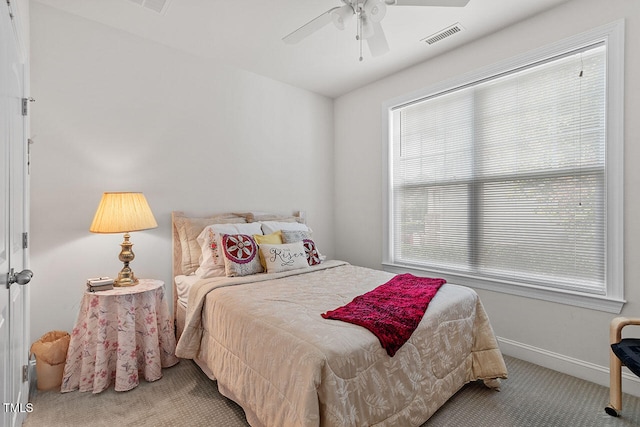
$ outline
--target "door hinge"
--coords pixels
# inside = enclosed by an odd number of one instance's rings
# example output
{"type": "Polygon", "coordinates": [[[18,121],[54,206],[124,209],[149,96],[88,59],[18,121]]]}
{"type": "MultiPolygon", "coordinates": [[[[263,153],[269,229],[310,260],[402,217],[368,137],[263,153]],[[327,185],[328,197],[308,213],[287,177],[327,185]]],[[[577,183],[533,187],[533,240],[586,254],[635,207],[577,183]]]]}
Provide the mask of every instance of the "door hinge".
{"type": "Polygon", "coordinates": [[[35,99],[31,97],[27,98],[22,98],[22,114],[23,116],[27,116],[28,114],[28,103],[31,102],[35,102],[35,99]]]}
{"type": "Polygon", "coordinates": [[[27,382],[29,379],[29,369],[28,365],[22,365],[22,382],[27,382]]]}
{"type": "Polygon", "coordinates": [[[23,232],[22,235],[22,245],[23,249],[27,249],[28,247],[28,232],[23,232]]]}

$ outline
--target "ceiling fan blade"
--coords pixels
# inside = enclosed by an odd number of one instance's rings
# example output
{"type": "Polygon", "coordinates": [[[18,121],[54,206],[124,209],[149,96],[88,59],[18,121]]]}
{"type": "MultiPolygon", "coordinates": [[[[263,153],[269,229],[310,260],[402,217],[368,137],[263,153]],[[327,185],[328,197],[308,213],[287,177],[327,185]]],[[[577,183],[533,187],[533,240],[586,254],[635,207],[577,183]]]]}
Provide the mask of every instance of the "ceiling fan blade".
{"type": "Polygon", "coordinates": [[[333,12],[341,8],[336,7],[331,9],[319,16],[282,38],[283,42],[290,44],[294,44],[299,42],[303,39],[307,37],[332,22],[332,12],[333,12]]]}
{"type": "Polygon", "coordinates": [[[371,53],[374,57],[383,55],[389,51],[389,47],[383,28],[379,22],[372,22],[369,24],[373,26],[374,34],[370,37],[366,39],[369,49],[371,53]]]}
{"type": "Polygon", "coordinates": [[[470,0],[385,0],[386,5],[411,6],[421,6],[444,7],[463,7],[467,5],[470,0]]]}

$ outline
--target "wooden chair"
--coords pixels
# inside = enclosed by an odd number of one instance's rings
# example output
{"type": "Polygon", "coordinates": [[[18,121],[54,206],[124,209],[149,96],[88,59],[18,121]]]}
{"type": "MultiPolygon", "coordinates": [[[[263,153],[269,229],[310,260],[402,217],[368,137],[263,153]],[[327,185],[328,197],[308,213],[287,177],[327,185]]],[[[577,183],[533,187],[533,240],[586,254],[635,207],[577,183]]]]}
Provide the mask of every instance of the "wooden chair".
{"type": "Polygon", "coordinates": [[[632,325],[640,325],[640,318],[617,317],[612,320],[610,324],[610,342],[611,346],[610,355],[610,403],[605,409],[606,413],[612,416],[619,416],[622,408],[622,365],[626,366],[636,375],[640,377],[640,339],[634,338],[628,338],[622,339],[622,330],[625,326],[632,325]]]}

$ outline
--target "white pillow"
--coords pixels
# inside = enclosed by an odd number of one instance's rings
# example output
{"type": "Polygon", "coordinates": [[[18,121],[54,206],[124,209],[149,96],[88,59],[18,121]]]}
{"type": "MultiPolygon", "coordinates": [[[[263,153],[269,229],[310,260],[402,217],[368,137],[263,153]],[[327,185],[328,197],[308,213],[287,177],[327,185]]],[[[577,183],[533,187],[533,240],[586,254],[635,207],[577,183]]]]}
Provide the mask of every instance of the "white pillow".
{"type": "Polygon", "coordinates": [[[270,221],[261,221],[262,228],[263,234],[270,234],[279,230],[298,231],[305,231],[310,233],[313,231],[305,224],[294,222],[270,221]]]}
{"type": "Polygon", "coordinates": [[[175,277],[175,281],[177,293],[177,298],[179,303],[184,307],[186,307],[188,302],[188,296],[190,289],[194,283],[201,279],[194,275],[179,275],[175,277]]]}
{"type": "Polygon", "coordinates": [[[307,255],[302,241],[289,244],[264,244],[260,245],[259,249],[263,256],[268,273],[273,273],[310,267],[307,260],[307,255]]]}
{"type": "Polygon", "coordinates": [[[244,234],[249,235],[262,234],[260,223],[238,223],[234,224],[215,224],[205,227],[196,240],[200,245],[202,253],[199,260],[199,266],[195,273],[199,278],[206,278],[220,276],[225,276],[225,270],[224,255],[221,249],[221,239],[224,234],[244,234]]]}

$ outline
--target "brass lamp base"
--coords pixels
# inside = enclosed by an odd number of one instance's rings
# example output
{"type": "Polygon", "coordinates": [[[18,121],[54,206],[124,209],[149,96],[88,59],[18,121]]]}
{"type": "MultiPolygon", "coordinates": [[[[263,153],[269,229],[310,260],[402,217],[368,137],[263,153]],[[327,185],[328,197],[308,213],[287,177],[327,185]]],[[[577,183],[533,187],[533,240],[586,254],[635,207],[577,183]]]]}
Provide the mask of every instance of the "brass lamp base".
{"type": "Polygon", "coordinates": [[[128,287],[137,285],[139,281],[135,276],[128,264],[136,257],[132,251],[133,244],[129,241],[130,236],[129,233],[125,233],[124,240],[121,244],[121,251],[118,259],[124,263],[124,267],[118,274],[118,278],[114,280],[114,287],[128,287]]]}
{"type": "Polygon", "coordinates": [[[133,271],[129,268],[127,263],[123,269],[118,273],[118,278],[114,280],[114,287],[125,287],[134,286],[138,284],[139,282],[138,278],[135,277],[133,271]]]}

